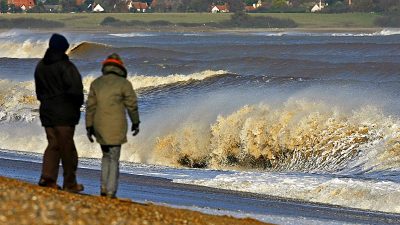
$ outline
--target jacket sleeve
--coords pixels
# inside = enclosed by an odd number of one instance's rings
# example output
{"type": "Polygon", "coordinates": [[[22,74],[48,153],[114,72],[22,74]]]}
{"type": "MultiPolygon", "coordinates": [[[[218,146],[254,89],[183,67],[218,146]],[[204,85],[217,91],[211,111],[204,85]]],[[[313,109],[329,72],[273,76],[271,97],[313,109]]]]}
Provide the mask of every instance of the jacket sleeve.
{"type": "Polygon", "coordinates": [[[86,106],[86,127],[93,127],[94,121],[94,116],[96,111],[97,103],[97,99],[95,90],[93,87],[93,82],[90,87],[90,91],[89,92],[87,101],[86,106]]]}
{"type": "Polygon", "coordinates": [[[84,101],[83,88],[82,79],[80,74],[78,70],[73,63],[69,63],[65,72],[64,77],[64,82],[66,86],[66,93],[73,98],[76,103],[80,106],[82,105],[84,101]]]}
{"type": "Polygon", "coordinates": [[[135,92],[133,88],[131,83],[127,80],[125,81],[127,81],[123,87],[122,92],[123,90],[123,102],[128,112],[128,114],[133,125],[134,124],[139,124],[140,122],[138,108],[137,101],[137,97],[135,92]]]}

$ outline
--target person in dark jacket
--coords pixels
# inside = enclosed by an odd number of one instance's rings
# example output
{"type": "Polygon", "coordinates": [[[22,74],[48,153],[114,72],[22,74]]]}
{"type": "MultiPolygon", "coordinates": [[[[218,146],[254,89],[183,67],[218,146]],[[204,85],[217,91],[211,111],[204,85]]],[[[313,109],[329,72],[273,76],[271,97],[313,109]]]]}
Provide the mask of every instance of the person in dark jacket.
{"type": "Polygon", "coordinates": [[[103,154],[101,166],[101,195],[115,198],[118,184],[119,170],[119,161],[121,145],[127,142],[127,136],[126,138],[128,123],[127,125],[126,110],[132,123],[131,131],[133,131],[133,137],[139,133],[139,117],[137,101],[137,97],[130,81],[126,79],[127,75],[127,71],[119,55],[114,53],[107,58],[103,63],[102,70],[103,75],[93,81],[91,84],[87,102],[86,113],[86,124],[88,137],[91,142],[93,142],[92,136],[95,136],[97,141],[101,146],[103,154]]]}
{"type": "Polygon", "coordinates": [[[43,58],[38,64],[34,73],[37,99],[41,102],[39,110],[41,123],[45,130],[48,142],[48,145],[44,152],[42,170],[39,185],[42,186],[56,188],[60,189],[57,182],[60,160],[63,168],[63,189],[72,192],[79,192],[84,190],[83,184],[77,184],[76,174],[78,162],[78,157],[73,138],[76,126],[80,118],[80,109],[83,103],[83,88],[81,76],[78,70],[65,53],[69,47],[69,43],[65,37],[59,34],[53,34],[49,41],[49,46],[43,58]]]}

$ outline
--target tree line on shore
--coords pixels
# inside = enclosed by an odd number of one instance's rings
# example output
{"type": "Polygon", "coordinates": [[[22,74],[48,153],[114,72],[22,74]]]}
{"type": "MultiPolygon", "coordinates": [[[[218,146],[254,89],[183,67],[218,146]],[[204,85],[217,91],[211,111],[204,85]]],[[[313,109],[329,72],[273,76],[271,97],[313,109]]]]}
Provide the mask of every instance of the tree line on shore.
{"type": "Polygon", "coordinates": [[[162,27],[170,26],[191,27],[200,27],[198,26],[213,28],[293,28],[298,26],[296,22],[291,19],[283,19],[275,18],[267,16],[261,16],[253,17],[243,12],[237,12],[232,14],[229,20],[219,22],[197,23],[190,23],[184,22],[178,23],[174,23],[167,21],[161,20],[157,20],[148,22],[136,20],[122,21],[113,17],[108,17],[104,18],[100,25],[104,26],[121,27],[155,27],[153,26],[162,27]]]}
{"type": "MultiPolygon", "coordinates": [[[[161,20],[157,20],[148,22],[137,20],[121,20],[108,16],[104,18],[100,24],[101,26],[122,27],[154,27],[158,28],[163,27],[197,27],[220,28],[292,28],[297,27],[296,22],[290,19],[282,19],[264,16],[253,17],[243,12],[237,12],[232,14],[230,19],[220,22],[198,23],[183,22],[177,23],[173,23],[169,21],[161,20]]],[[[44,28],[48,29],[65,27],[64,22],[32,18],[14,18],[8,19],[4,18],[0,18],[0,27],[5,28],[44,28]]]]}

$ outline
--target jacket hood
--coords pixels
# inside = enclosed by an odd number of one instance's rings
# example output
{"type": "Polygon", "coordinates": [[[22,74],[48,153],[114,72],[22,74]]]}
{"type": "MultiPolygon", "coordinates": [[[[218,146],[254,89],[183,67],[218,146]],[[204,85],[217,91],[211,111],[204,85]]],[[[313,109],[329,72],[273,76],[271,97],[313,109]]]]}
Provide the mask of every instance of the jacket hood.
{"type": "Polygon", "coordinates": [[[108,63],[103,65],[102,70],[103,75],[114,74],[118,76],[120,76],[126,78],[127,76],[127,72],[125,68],[121,66],[112,64],[113,63],[108,63]]]}
{"type": "Polygon", "coordinates": [[[127,71],[121,58],[117,53],[113,53],[107,57],[105,61],[103,61],[103,65],[102,69],[103,75],[109,74],[113,74],[126,78],[127,76],[127,71]]]}
{"type": "Polygon", "coordinates": [[[49,48],[52,49],[64,52],[69,48],[69,44],[66,38],[62,35],[56,33],[52,35],[49,41],[49,48]]]}
{"type": "Polygon", "coordinates": [[[69,57],[64,53],[66,52],[56,50],[54,49],[48,48],[44,56],[43,60],[44,64],[48,65],[53,64],[59,61],[68,60],[69,60],[69,57]]]}

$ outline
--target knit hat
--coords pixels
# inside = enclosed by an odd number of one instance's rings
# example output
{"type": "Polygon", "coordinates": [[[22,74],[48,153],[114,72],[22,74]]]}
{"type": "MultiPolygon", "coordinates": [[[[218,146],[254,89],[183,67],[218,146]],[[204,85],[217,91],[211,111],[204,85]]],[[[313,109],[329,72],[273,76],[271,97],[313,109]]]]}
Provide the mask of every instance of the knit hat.
{"type": "Polygon", "coordinates": [[[110,55],[109,55],[105,61],[102,62],[103,66],[102,70],[104,71],[104,67],[108,66],[109,65],[115,66],[119,68],[124,72],[124,76],[126,76],[127,72],[127,71],[121,58],[118,54],[114,53],[110,55]]]}
{"type": "Polygon", "coordinates": [[[49,48],[54,50],[63,51],[61,52],[66,52],[69,47],[69,44],[67,40],[64,36],[60,35],[61,34],[54,33],[51,37],[49,41],[49,48]]]}

